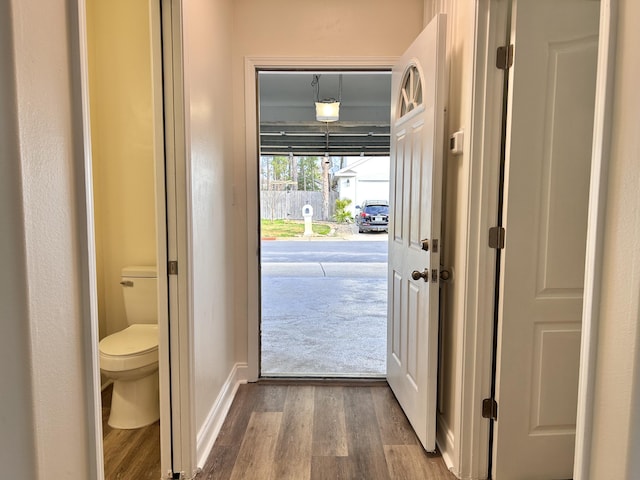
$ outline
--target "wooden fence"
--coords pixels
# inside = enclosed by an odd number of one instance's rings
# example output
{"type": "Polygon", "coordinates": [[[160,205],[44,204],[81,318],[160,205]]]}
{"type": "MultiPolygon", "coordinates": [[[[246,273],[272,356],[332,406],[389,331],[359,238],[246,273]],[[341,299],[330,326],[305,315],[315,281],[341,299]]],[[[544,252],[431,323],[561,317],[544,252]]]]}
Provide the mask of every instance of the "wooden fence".
{"type": "Polygon", "coordinates": [[[322,192],[318,191],[269,191],[261,190],[260,195],[261,218],[269,220],[284,219],[299,220],[303,219],[302,212],[303,206],[307,204],[311,205],[313,209],[313,218],[317,220],[332,220],[335,209],[335,202],[338,197],[337,192],[331,191],[329,197],[329,210],[327,218],[322,218],[322,192]]]}

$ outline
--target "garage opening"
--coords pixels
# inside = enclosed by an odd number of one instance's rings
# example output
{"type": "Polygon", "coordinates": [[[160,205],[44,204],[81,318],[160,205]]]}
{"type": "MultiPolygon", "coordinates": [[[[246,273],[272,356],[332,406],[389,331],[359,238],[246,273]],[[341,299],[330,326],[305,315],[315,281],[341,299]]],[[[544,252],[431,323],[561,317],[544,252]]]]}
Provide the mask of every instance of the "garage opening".
{"type": "Polygon", "coordinates": [[[260,377],[384,377],[386,373],[387,299],[387,233],[389,217],[389,123],[391,76],[390,71],[258,71],[260,159],[259,157],[261,304],[260,339],[260,377]],[[325,106],[336,103],[340,105],[337,113],[327,113],[325,106]]]}

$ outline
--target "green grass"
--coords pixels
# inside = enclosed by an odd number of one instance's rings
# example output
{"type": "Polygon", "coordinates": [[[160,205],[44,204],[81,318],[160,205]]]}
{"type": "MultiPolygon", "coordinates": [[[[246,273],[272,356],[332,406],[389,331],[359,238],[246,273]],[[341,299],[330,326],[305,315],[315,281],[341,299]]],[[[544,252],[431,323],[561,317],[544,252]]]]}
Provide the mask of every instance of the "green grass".
{"type": "MultiPolygon", "coordinates": [[[[284,238],[300,236],[304,235],[304,222],[300,221],[278,220],[267,220],[263,219],[261,222],[261,236],[269,238],[273,237],[278,238],[284,238]]],[[[312,231],[317,235],[328,235],[331,229],[329,225],[318,223],[312,223],[312,231]]]]}

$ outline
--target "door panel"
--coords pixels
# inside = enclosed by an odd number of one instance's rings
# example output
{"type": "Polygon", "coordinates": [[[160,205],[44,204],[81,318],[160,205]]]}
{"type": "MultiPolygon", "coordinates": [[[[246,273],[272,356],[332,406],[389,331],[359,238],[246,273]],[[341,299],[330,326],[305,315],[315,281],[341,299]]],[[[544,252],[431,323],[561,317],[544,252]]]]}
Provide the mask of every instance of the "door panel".
{"type": "Polygon", "coordinates": [[[573,469],[587,216],[595,88],[599,2],[588,0],[514,0],[512,16],[512,41],[515,53],[510,79],[507,121],[505,188],[505,216],[506,240],[501,271],[496,392],[498,418],[495,424],[493,476],[498,480],[571,478],[573,469]]]}
{"type": "Polygon", "coordinates": [[[430,451],[435,450],[439,278],[439,250],[433,247],[440,238],[444,112],[446,16],[438,15],[416,40],[394,68],[392,77],[391,148],[391,187],[390,198],[393,214],[389,235],[389,287],[387,377],[389,383],[424,447],[430,451]],[[413,270],[423,272],[424,278],[412,279],[413,270]],[[422,240],[427,240],[431,248],[424,250],[422,240]]]}

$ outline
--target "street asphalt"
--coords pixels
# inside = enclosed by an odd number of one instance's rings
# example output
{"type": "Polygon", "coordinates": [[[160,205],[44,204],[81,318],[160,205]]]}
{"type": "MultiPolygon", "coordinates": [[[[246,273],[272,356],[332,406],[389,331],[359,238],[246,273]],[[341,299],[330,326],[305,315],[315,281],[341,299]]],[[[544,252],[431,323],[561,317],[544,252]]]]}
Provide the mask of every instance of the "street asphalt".
{"type": "Polygon", "coordinates": [[[333,241],[263,241],[261,249],[261,297],[262,301],[261,372],[262,376],[347,377],[384,377],[386,370],[387,268],[387,255],[386,234],[361,234],[357,240],[333,241]]]}

